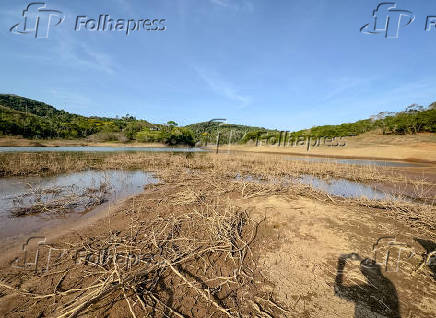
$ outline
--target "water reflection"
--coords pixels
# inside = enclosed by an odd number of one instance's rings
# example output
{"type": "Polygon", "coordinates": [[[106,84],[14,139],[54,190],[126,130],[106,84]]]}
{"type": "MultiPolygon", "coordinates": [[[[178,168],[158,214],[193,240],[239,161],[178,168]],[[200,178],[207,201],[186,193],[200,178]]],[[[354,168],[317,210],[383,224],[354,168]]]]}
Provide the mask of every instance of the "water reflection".
{"type": "Polygon", "coordinates": [[[357,182],[350,181],[345,179],[335,179],[333,178],[325,180],[319,178],[311,175],[305,175],[297,179],[299,183],[310,185],[316,189],[321,190],[333,195],[340,196],[348,198],[361,198],[363,197],[369,199],[381,200],[386,199],[393,199],[393,197],[388,194],[373,188],[370,186],[357,182]]]}
{"type": "Polygon", "coordinates": [[[0,238],[31,232],[40,228],[62,223],[66,219],[76,218],[81,215],[67,212],[82,212],[104,203],[112,203],[132,195],[142,192],[145,185],[159,182],[151,173],[140,171],[105,170],[107,171],[85,171],[50,177],[20,177],[0,178],[0,238]],[[18,212],[26,217],[12,217],[13,212],[18,212]]]}
{"type": "Polygon", "coordinates": [[[328,178],[330,179],[322,179],[312,175],[304,175],[297,177],[291,177],[269,180],[271,179],[261,179],[251,175],[242,176],[238,174],[235,179],[241,181],[263,183],[275,183],[279,184],[282,183],[286,185],[294,183],[298,183],[312,186],[314,188],[328,193],[332,195],[345,197],[348,198],[364,198],[378,200],[392,200],[396,198],[382,191],[376,189],[368,185],[344,179],[328,178]]]}

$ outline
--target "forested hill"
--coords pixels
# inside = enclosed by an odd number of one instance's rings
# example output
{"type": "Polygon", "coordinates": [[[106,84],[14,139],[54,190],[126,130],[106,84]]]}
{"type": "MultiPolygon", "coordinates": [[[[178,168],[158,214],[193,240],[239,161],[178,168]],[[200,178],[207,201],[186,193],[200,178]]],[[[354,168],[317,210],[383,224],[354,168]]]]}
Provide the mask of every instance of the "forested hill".
{"type": "MultiPolygon", "coordinates": [[[[206,122],[180,127],[173,121],[163,124],[152,124],[145,120],[139,120],[128,114],[120,118],[90,117],[69,113],[42,102],[14,95],[0,94],[0,135],[19,135],[29,138],[93,138],[97,141],[123,141],[136,140],[144,142],[163,142],[169,144],[187,144],[192,145],[199,141],[203,144],[216,141],[219,132],[221,142],[227,143],[230,139],[231,143],[244,142],[258,138],[269,138],[280,134],[279,130],[265,129],[265,128],[215,122],[206,122]]],[[[351,123],[346,123],[338,125],[325,125],[290,133],[290,136],[310,135],[315,136],[339,136],[358,135],[376,129],[385,134],[413,134],[423,132],[436,132],[436,102],[427,107],[416,105],[407,106],[404,111],[395,113],[389,112],[382,112],[370,118],[351,123]]]]}
{"type": "MultiPolygon", "coordinates": [[[[362,134],[371,131],[377,131],[381,134],[388,135],[398,135],[415,134],[425,132],[436,133],[436,101],[427,107],[414,104],[406,107],[404,111],[398,112],[382,112],[369,118],[352,123],[347,123],[336,125],[330,125],[316,126],[308,129],[288,133],[290,138],[296,138],[300,136],[325,137],[354,136],[362,134]]],[[[259,131],[250,132],[244,136],[242,143],[246,143],[250,140],[264,139],[269,141],[272,137],[274,141],[280,139],[280,131],[265,131],[260,135],[259,131]]]]}
{"type": "Polygon", "coordinates": [[[204,122],[188,125],[185,127],[193,131],[198,140],[204,144],[208,142],[216,142],[218,133],[218,131],[220,135],[220,139],[222,143],[228,143],[230,138],[231,143],[236,143],[242,140],[248,134],[255,134],[260,131],[274,131],[272,130],[268,130],[262,127],[258,127],[242,125],[234,124],[228,124],[220,122],[215,122],[204,122]]]}
{"type": "Polygon", "coordinates": [[[296,133],[305,134],[310,134],[314,136],[337,136],[358,135],[373,130],[378,129],[384,134],[393,134],[397,135],[412,134],[423,132],[436,132],[436,101],[427,107],[415,104],[406,107],[404,111],[398,112],[382,112],[369,118],[371,119],[362,120],[352,123],[346,123],[338,125],[327,125],[314,127],[308,130],[304,130],[296,133]]]}
{"type": "Polygon", "coordinates": [[[7,107],[20,112],[26,113],[30,113],[38,116],[45,117],[53,117],[76,118],[82,116],[71,114],[62,110],[59,110],[52,106],[39,101],[34,100],[14,95],[0,94],[0,105],[7,107]]]}
{"type": "Polygon", "coordinates": [[[138,121],[134,117],[127,115],[121,118],[92,117],[88,117],[70,113],[62,110],[59,110],[52,106],[42,102],[14,95],[10,95],[0,94],[0,110],[1,114],[0,119],[0,133],[6,135],[21,135],[25,137],[50,138],[81,138],[102,132],[120,132],[125,129],[129,124],[134,123],[140,127],[152,127],[153,125],[143,120],[138,121]]]}

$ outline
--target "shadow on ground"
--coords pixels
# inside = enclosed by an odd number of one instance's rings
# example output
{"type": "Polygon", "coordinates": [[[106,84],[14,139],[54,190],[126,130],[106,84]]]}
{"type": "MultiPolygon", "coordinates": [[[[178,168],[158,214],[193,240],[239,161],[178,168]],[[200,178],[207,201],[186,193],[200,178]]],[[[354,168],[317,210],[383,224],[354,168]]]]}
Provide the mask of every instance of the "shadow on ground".
{"type": "Polygon", "coordinates": [[[337,269],[337,273],[335,281],[335,295],[341,298],[355,303],[355,307],[354,318],[362,318],[373,317],[375,313],[380,314],[388,318],[400,318],[399,303],[396,289],[393,283],[382,274],[380,266],[372,259],[362,259],[356,252],[351,254],[341,255],[338,260],[337,269]],[[360,270],[367,282],[361,284],[357,284],[352,286],[345,286],[343,282],[347,260],[348,259],[360,261],[360,270]]]}

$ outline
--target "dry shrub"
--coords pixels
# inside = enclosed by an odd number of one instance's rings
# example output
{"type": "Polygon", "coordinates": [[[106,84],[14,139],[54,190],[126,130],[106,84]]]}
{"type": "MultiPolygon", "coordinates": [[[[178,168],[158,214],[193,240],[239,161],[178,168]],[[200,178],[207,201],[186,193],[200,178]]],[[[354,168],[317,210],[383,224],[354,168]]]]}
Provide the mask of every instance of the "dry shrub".
{"type": "Polygon", "coordinates": [[[0,154],[0,176],[27,176],[50,175],[58,174],[68,172],[80,171],[94,168],[98,168],[101,161],[102,154],[80,153],[56,153],[48,152],[46,153],[10,153],[0,154]]]}
{"type": "MultiPolygon", "coordinates": [[[[4,275],[0,284],[1,292],[20,296],[21,311],[31,316],[36,308],[40,308],[42,316],[74,317],[80,315],[101,316],[105,315],[143,317],[148,315],[159,317],[265,317],[285,315],[289,317],[294,315],[264,292],[265,282],[256,269],[256,259],[251,252],[258,226],[245,211],[231,204],[233,194],[245,198],[277,194],[302,195],[346,205],[358,204],[402,215],[428,230],[434,230],[434,210],[429,205],[404,202],[345,199],[330,196],[308,186],[278,183],[273,181],[304,174],[376,181],[389,180],[389,169],[382,168],[351,166],[328,163],[317,164],[289,161],[270,155],[226,155],[202,154],[191,157],[183,154],[123,153],[98,157],[49,154],[47,161],[56,161],[59,157],[58,166],[51,172],[69,169],[124,169],[139,168],[155,172],[165,184],[149,187],[150,198],[146,195],[118,211],[131,222],[117,230],[99,231],[97,235],[84,234],[68,239],[68,243],[56,244],[55,249],[67,251],[49,271],[24,278],[21,272],[4,275]],[[258,181],[236,180],[238,176],[254,176],[258,181]],[[96,263],[95,258],[103,251],[103,255],[96,263]],[[120,263],[111,255],[120,255],[120,263]],[[44,283],[41,277],[53,277],[44,283]]],[[[14,171],[13,164],[7,163],[6,172],[19,174],[29,168],[24,164],[14,171]]],[[[44,155],[28,155],[33,160],[42,163],[44,155]]],[[[28,161],[29,167],[35,167],[35,162],[28,161]]],[[[392,178],[401,181],[401,176],[392,178]]]]}
{"type": "Polygon", "coordinates": [[[102,204],[108,200],[110,196],[109,193],[111,187],[109,183],[103,182],[98,186],[85,188],[79,192],[72,187],[56,187],[43,189],[39,188],[32,188],[27,192],[13,198],[15,207],[11,211],[11,215],[15,217],[22,217],[28,215],[34,215],[43,213],[48,214],[64,214],[70,212],[83,212],[102,204]]]}
{"type": "Polygon", "coordinates": [[[90,169],[143,169],[147,170],[170,169],[179,171],[188,170],[211,170],[223,176],[236,176],[237,173],[269,178],[284,176],[295,176],[306,174],[322,177],[328,176],[362,182],[384,182],[407,183],[415,185],[415,191],[428,193],[427,188],[435,185],[424,178],[417,180],[411,180],[397,172],[394,167],[387,167],[367,165],[366,166],[342,164],[331,161],[321,162],[312,162],[288,160],[282,155],[245,153],[237,154],[226,154],[200,153],[196,154],[131,152],[133,153],[18,153],[0,154],[0,176],[30,175],[43,175],[90,169]]]}
{"type": "Polygon", "coordinates": [[[34,285],[29,291],[19,286],[12,286],[6,282],[0,283],[5,291],[18,294],[26,299],[42,303],[56,302],[56,306],[44,306],[44,314],[60,317],[74,317],[80,314],[98,316],[108,311],[118,310],[117,315],[129,314],[133,317],[143,317],[149,315],[160,317],[226,317],[249,316],[255,312],[259,312],[259,302],[263,302],[262,309],[270,313],[279,315],[287,310],[271,299],[263,297],[260,291],[253,293],[255,283],[256,268],[250,248],[256,234],[257,224],[251,220],[248,214],[234,206],[215,203],[211,205],[203,205],[189,213],[153,213],[153,217],[145,221],[142,216],[135,211],[138,207],[134,208],[129,212],[131,220],[127,229],[120,231],[114,231],[95,237],[82,237],[68,244],[59,244],[55,249],[65,251],[57,264],[43,276],[57,275],[55,286],[34,285]],[[125,306],[111,308],[116,303],[125,302],[125,306]]]}

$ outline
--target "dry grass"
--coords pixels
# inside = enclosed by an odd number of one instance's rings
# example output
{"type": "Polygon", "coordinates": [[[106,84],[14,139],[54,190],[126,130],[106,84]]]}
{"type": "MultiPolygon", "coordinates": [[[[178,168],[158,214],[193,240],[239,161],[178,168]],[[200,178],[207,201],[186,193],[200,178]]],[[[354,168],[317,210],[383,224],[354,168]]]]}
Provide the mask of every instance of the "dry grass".
{"type": "Polygon", "coordinates": [[[0,155],[0,176],[44,175],[89,169],[130,169],[137,168],[148,169],[183,166],[187,168],[200,169],[213,168],[217,170],[252,174],[262,176],[274,177],[284,175],[292,175],[309,174],[319,176],[339,177],[357,181],[382,181],[388,179],[395,182],[405,180],[400,175],[396,174],[394,168],[370,166],[347,165],[334,162],[320,162],[314,163],[302,161],[283,160],[283,157],[273,155],[253,154],[222,154],[218,155],[212,154],[198,154],[194,155],[143,153],[134,153],[101,154],[89,153],[13,153],[0,155]]]}
{"type": "Polygon", "coordinates": [[[148,153],[139,152],[135,153],[13,153],[0,155],[0,176],[49,175],[93,169],[141,169],[149,171],[157,171],[170,180],[174,170],[184,173],[188,170],[204,170],[230,178],[249,176],[273,182],[286,178],[293,178],[303,175],[311,175],[321,178],[341,178],[352,181],[370,184],[386,184],[398,195],[414,197],[431,202],[435,201],[435,184],[424,176],[417,178],[412,178],[398,172],[398,168],[369,165],[364,166],[343,164],[332,161],[316,162],[285,160],[280,155],[266,154],[194,154],[148,153]]]}
{"type": "Polygon", "coordinates": [[[150,185],[144,194],[131,200],[119,209],[107,226],[102,226],[95,233],[90,230],[60,239],[52,248],[65,252],[48,271],[25,272],[7,267],[0,271],[0,291],[14,301],[12,313],[25,317],[36,316],[74,317],[82,315],[96,316],[169,317],[295,317],[287,306],[277,302],[268,290],[268,283],[258,270],[256,251],[260,250],[260,242],[256,235],[259,224],[250,218],[250,213],[231,203],[240,198],[266,197],[277,194],[290,197],[306,196],[315,200],[332,202],[336,205],[364,207],[374,213],[382,213],[431,234],[435,232],[434,205],[398,200],[381,201],[362,199],[346,199],[332,196],[301,184],[269,182],[283,177],[311,174],[323,177],[339,177],[361,181],[405,181],[390,168],[348,166],[332,163],[311,163],[282,160],[273,156],[244,154],[238,156],[206,154],[193,155],[140,153],[122,153],[109,155],[37,154],[1,156],[3,175],[21,175],[32,172],[45,174],[90,169],[127,169],[138,168],[155,172],[164,184],[150,185]],[[99,255],[104,250],[107,255],[121,255],[118,263],[115,257],[106,257],[104,262],[94,262],[95,258],[86,258],[78,263],[78,255],[99,255]],[[252,176],[267,182],[249,181],[245,179],[236,179],[237,175],[252,176]],[[10,161],[23,157],[18,169],[10,161]],[[139,261],[131,255],[145,255],[139,261]]]}
{"type": "Polygon", "coordinates": [[[11,210],[11,215],[14,217],[22,217],[28,215],[34,215],[43,213],[48,214],[64,214],[70,212],[83,212],[102,204],[108,200],[109,196],[110,184],[106,182],[102,182],[99,186],[93,187],[89,187],[80,191],[75,190],[73,187],[56,187],[43,189],[38,187],[36,188],[32,188],[27,192],[13,198],[15,208],[11,210]]]}
{"type": "Polygon", "coordinates": [[[238,151],[262,153],[275,153],[316,156],[329,156],[343,158],[361,158],[391,160],[404,160],[422,162],[435,162],[436,152],[436,134],[432,133],[426,133],[414,135],[382,135],[374,132],[352,137],[346,137],[346,147],[330,147],[321,145],[320,147],[311,148],[309,152],[306,151],[306,146],[290,147],[279,147],[276,145],[265,145],[256,147],[252,144],[242,145],[232,145],[229,149],[238,151]]]}
{"type": "Polygon", "coordinates": [[[264,290],[267,284],[259,273],[252,250],[259,224],[253,221],[247,212],[222,199],[222,194],[242,191],[238,182],[228,187],[222,178],[208,180],[205,175],[195,175],[189,188],[183,187],[186,175],[173,171],[178,177],[171,186],[171,191],[160,192],[160,185],[152,186],[151,195],[135,199],[119,210],[120,217],[128,222],[118,230],[113,229],[100,231],[95,235],[83,233],[70,237],[51,247],[63,255],[47,271],[41,270],[32,274],[26,273],[25,284],[16,279],[20,274],[2,271],[0,289],[16,299],[16,308],[32,308],[32,314],[39,311],[44,315],[59,317],[75,317],[79,315],[101,316],[108,311],[117,316],[142,317],[146,316],[165,317],[245,317],[257,314],[261,316],[279,316],[289,311],[264,290]],[[103,255],[99,262],[94,260],[103,255]]]}
{"type": "Polygon", "coordinates": [[[166,147],[166,145],[159,143],[144,143],[133,141],[129,141],[125,142],[121,141],[105,142],[100,142],[97,140],[92,140],[92,138],[82,139],[29,139],[18,136],[0,136],[0,147],[74,147],[134,147],[166,147]]]}
{"type": "Polygon", "coordinates": [[[104,158],[101,154],[79,153],[5,153],[0,155],[0,176],[27,176],[50,175],[58,174],[67,172],[71,172],[97,168],[104,158]]]}

